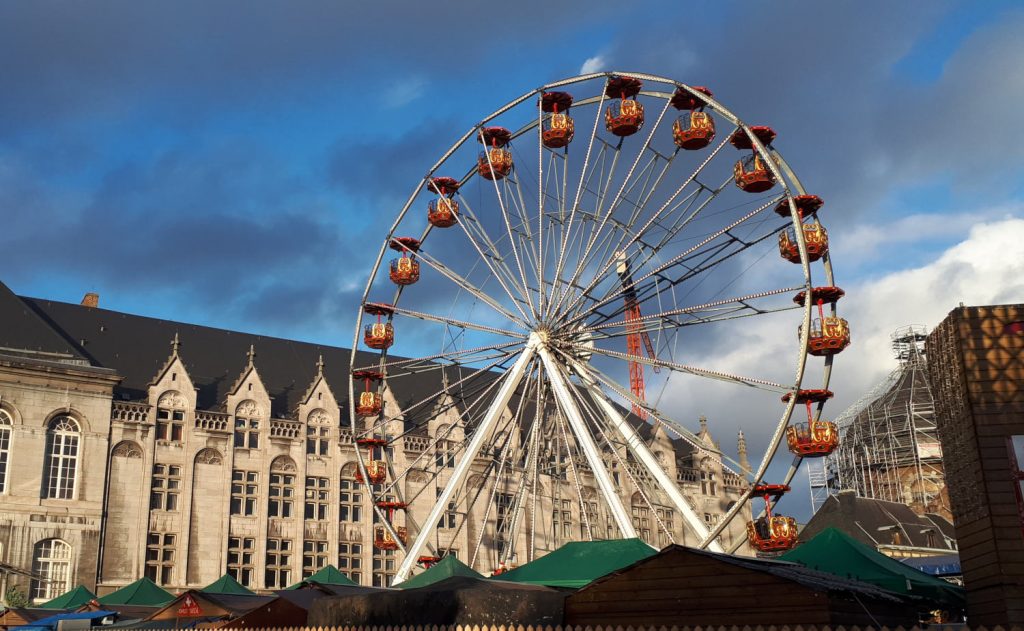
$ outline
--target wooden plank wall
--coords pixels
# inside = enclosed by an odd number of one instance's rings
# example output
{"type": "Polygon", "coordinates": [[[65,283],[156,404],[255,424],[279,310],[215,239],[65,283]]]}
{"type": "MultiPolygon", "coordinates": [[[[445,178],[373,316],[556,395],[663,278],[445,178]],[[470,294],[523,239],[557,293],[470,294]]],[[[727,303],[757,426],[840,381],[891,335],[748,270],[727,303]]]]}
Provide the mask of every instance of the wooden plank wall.
{"type": "Polygon", "coordinates": [[[930,379],[936,400],[936,415],[968,600],[968,619],[979,624],[1024,624],[1024,535],[1010,471],[1007,436],[1024,435],[1024,335],[1007,331],[1007,325],[1024,320],[1024,304],[986,307],[962,307],[953,311],[930,335],[927,344],[930,379]]]}

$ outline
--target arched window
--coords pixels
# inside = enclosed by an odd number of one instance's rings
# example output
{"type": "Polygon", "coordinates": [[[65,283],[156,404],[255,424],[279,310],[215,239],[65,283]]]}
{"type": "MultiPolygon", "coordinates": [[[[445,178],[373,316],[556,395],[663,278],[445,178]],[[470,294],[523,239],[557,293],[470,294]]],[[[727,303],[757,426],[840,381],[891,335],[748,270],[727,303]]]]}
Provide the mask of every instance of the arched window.
{"type": "Polygon", "coordinates": [[[339,522],[357,523],[361,521],[362,509],[362,500],[361,485],[356,481],[355,476],[357,469],[357,463],[351,462],[342,467],[339,485],[339,495],[340,499],[339,510],[339,522]]]}
{"type": "Polygon", "coordinates": [[[239,404],[235,414],[234,439],[234,447],[254,449],[259,448],[260,410],[254,401],[246,400],[239,404]]]}
{"type": "Polygon", "coordinates": [[[69,544],[59,539],[43,539],[35,544],[33,552],[33,563],[32,570],[35,577],[31,580],[30,593],[33,601],[45,601],[50,600],[70,590],[71,564],[72,549],[69,544]]]}
{"type": "Polygon", "coordinates": [[[324,410],[318,409],[309,414],[307,420],[306,449],[307,455],[321,456],[326,457],[329,453],[330,431],[331,420],[328,414],[324,410]]]}
{"type": "Polygon", "coordinates": [[[156,431],[156,439],[159,440],[180,443],[182,439],[187,401],[179,392],[170,391],[161,395],[157,404],[156,431]]]}
{"type": "Polygon", "coordinates": [[[10,416],[5,410],[0,410],[0,493],[6,492],[7,488],[7,475],[10,452],[10,444],[13,424],[10,416]]]}
{"type": "Polygon", "coordinates": [[[70,416],[59,416],[50,421],[47,433],[46,467],[44,473],[44,497],[52,499],[74,499],[79,452],[80,432],[78,423],[70,416]]]}
{"type": "Polygon", "coordinates": [[[289,456],[278,456],[271,464],[270,471],[268,517],[289,518],[294,515],[294,507],[296,464],[289,456]]]}

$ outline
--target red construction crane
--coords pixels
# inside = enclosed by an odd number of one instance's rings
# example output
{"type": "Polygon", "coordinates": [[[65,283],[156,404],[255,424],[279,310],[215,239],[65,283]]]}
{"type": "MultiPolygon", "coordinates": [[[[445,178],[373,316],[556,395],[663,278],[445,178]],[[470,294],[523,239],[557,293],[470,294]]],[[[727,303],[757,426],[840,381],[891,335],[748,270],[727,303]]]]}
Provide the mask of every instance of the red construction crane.
{"type": "MultiPolygon", "coordinates": [[[[655,351],[651,340],[641,321],[641,313],[638,298],[633,283],[630,265],[625,253],[619,253],[617,265],[617,271],[622,285],[625,305],[624,317],[627,336],[627,354],[632,357],[640,357],[642,344],[651,360],[656,359],[655,351]]],[[[631,392],[639,403],[646,402],[645,392],[644,368],[641,362],[630,360],[629,367],[631,392]]],[[[632,412],[643,421],[647,419],[647,411],[635,402],[632,406],[632,412]]],[[[652,366],[655,373],[661,372],[658,366],[652,366]]]]}

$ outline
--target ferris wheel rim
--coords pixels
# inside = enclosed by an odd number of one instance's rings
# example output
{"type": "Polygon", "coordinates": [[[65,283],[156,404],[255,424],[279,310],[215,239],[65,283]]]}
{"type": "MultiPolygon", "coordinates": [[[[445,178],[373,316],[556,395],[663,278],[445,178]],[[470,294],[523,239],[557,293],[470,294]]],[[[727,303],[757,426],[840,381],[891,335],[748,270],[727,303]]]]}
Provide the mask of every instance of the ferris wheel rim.
{"type": "MultiPolygon", "coordinates": [[[[630,77],[672,85],[695,93],[690,86],[670,79],[641,73],[619,72],[602,72],[574,77],[551,83],[526,93],[494,112],[468,131],[446,151],[417,186],[399,213],[387,236],[375,262],[368,282],[364,291],[356,321],[356,328],[353,341],[350,368],[355,368],[357,350],[360,340],[360,333],[363,323],[363,307],[367,304],[370,291],[380,272],[382,262],[389,243],[395,238],[396,231],[412,206],[439,168],[463,145],[475,135],[481,136],[484,125],[533,96],[557,87],[562,87],[603,77],[620,76],[630,77]]],[[[777,181],[783,188],[783,199],[789,202],[794,223],[798,221],[789,182],[793,182],[796,189],[802,193],[802,186],[774,148],[770,152],[741,120],[712,98],[702,93],[701,97],[714,112],[733,123],[747,134],[758,153],[774,158],[766,161],[766,165],[773,173],[777,181]],[[783,169],[788,177],[783,176],[783,169]],[[780,162],[777,166],[775,159],[780,162]]],[[[772,439],[771,447],[766,453],[753,482],[755,485],[763,477],[774,456],[793,411],[795,401],[790,401],[786,406],[772,439]]],[[[811,311],[811,301],[807,300],[803,308],[803,324],[801,328],[798,365],[794,388],[798,388],[803,380],[807,354],[807,340],[811,311]]],[[[811,286],[809,261],[801,233],[798,240],[805,283],[801,288],[808,290],[811,286]]],[[[517,337],[522,345],[521,353],[528,346],[531,334],[529,326],[526,322],[518,322],[526,325],[524,334],[516,334],[508,330],[489,329],[490,332],[499,332],[510,337],[517,337]]],[[[720,523],[718,528],[709,532],[708,537],[701,542],[701,548],[709,545],[720,532],[725,528],[736,514],[730,514],[720,523]]],[[[358,417],[355,413],[355,383],[350,378],[349,395],[350,414],[354,426],[358,417]]],[[[402,313],[398,304],[404,288],[400,286],[396,289],[392,304],[399,315],[408,315],[409,309],[402,313]]],[[[356,449],[356,459],[360,471],[366,481],[368,478],[360,450],[356,449]]],[[[513,137],[517,137],[531,129],[539,129],[542,123],[540,115],[538,120],[526,126],[513,137]]],[[[528,285],[521,262],[517,261],[518,271],[525,289],[528,285]]],[[[831,284],[832,278],[830,258],[826,255],[825,260],[827,268],[826,276],[831,284]]],[[[826,359],[825,385],[827,385],[830,373],[832,357],[826,359]]],[[[381,518],[381,523],[391,531],[390,519],[384,519],[378,508],[374,508],[381,518]]],[[[605,98],[603,94],[597,101],[596,111],[600,114],[605,98]]],[[[557,309],[553,295],[548,305],[548,309],[557,309]]],[[[663,93],[640,92],[644,95],[664,97],[663,93]]],[[[666,97],[666,105],[659,117],[659,123],[667,110],[669,103],[666,97]]],[[[433,228],[428,225],[421,237],[425,238],[433,228]]],[[[741,500],[736,503],[737,509],[749,495],[748,491],[741,500]]],[[[651,136],[659,128],[659,124],[651,125],[651,136]]],[[[592,132],[590,138],[590,146],[592,146],[596,132],[592,132]]],[[[463,181],[469,178],[476,172],[474,167],[463,181]]],[[[530,320],[526,313],[519,312],[525,321],[530,320]]],[[[387,356],[388,350],[381,352],[382,362],[387,356]]],[[[544,213],[540,212],[537,217],[543,223],[544,213]]],[[[542,313],[545,305],[541,301],[538,305],[542,313]]],[[[538,188],[538,195],[543,195],[543,186],[538,188]]],[[[527,299],[526,303],[530,303],[528,291],[524,291],[527,299]]],[[[577,200],[573,205],[573,212],[578,205],[578,191],[577,200]]],[[[595,116],[595,130],[600,117],[595,116]]],[[[471,323],[463,321],[462,325],[475,326],[471,323]]],[[[418,259],[426,261],[429,254],[418,259]]],[[[404,550],[404,545],[399,542],[399,549],[404,550]]],[[[389,321],[394,318],[395,312],[389,316],[389,321]]],[[[495,276],[500,283],[502,278],[496,274],[495,276]]],[[[578,104],[583,105],[587,101],[581,100],[578,104]]],[[[547,292],[541,291],[539,295],[544,296],[547,292]]],[[[610,210],[605,218],[612,216],[610,210]]],[[[392,531],[392,535],[397,538],[397,533],[392,531]]],[[[514,301],[518,311],[519,303],[514,301]]],[[[538,230],[538,234],[543,234],[543,230],[538,230]]],[[[543,146],[539,150],[543,155],[543,146]]],[[[507,213],[503,205],[502,212],[507,213]]],[[[505,224],[510,225],[506,217],[505,224]]],[[[506,288],[506,293],[513,294],[506,288]]],[[[587,165],[584,161],[584,172],[587,165]]],[[[515,342],[510,346],[518,346],[515,342]]],[[[563,297],[568,295],[568,289],[563,297]]]]}

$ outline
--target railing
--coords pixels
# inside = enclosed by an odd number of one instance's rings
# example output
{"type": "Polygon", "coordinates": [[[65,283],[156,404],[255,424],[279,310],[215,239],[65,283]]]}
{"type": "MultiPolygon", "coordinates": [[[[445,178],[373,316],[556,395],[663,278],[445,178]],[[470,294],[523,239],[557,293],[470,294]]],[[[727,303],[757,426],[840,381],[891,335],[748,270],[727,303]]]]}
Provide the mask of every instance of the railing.
{"type": "Polygon", "coordinates": [[[302,422],[283,419],[271,419],[270,424],[270,438],[275,438],[294,439],[300,437],[302,430],[302,422]]]}
{"type": "Polygon", "coordinates": [[[429,437],[406,435],[403,439],[403,447],[406,453],[421,453],[427,450],[431,442],[429,437]]]}
{"type": "Polygon", "coordinates": [[[113,401],[111,419],[114,421],[119,421],[129,423],[148,423],[151,406],[145,403],[113,401]]]}
{"type": "Polygon", "coordinates": [[[230,432],[229,422],[230,418],[229,414],[210,411],[196,411],[195,429],[198,429],[215,432],[230,432]]]}

